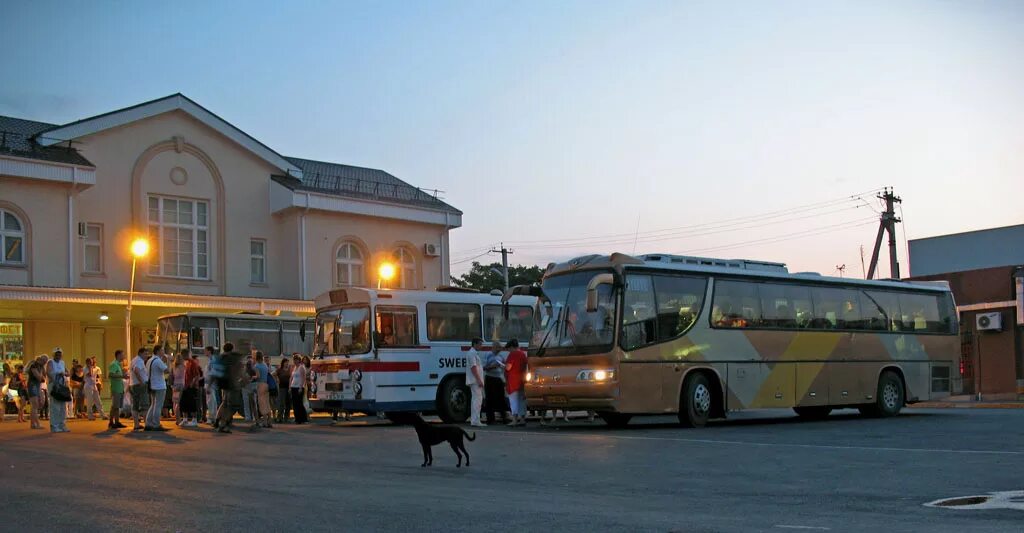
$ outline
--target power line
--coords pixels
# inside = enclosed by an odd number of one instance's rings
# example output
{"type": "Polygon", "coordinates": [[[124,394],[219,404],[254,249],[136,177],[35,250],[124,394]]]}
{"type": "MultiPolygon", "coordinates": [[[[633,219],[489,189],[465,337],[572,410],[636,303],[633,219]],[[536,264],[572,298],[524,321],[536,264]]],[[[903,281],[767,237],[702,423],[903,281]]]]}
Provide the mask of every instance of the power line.
{"type": "Polygon", "coordinates": [[[863,226],[877,222],[874,217],[867,219],[863,219],[848,221],[803,231],[771,237],[768,237],[724,245],[676,252],[681,255],[723,250],[747,246],[752,246],[782,242],[788,240],[827,233],[831,233],[833,229],[845,226],[850,228],[863,226]]]}
{"type": "Polygon", "coordinates": [[[489,254],[491,252],[488,250],[476,256],[461,260],[450,263],[450,265],[455,265],[465,263],[479,258],[489,254]]]}

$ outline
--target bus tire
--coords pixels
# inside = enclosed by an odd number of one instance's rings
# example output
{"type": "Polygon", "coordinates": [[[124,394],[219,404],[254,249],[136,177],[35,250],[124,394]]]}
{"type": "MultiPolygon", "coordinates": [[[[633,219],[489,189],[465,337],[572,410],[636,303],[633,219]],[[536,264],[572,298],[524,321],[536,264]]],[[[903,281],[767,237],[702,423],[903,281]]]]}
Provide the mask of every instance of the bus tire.
{"type": "Polygon", "coordinates": [[[897,373],[891,370],[885,370],[879,377],[874,403],[865,405],[859,408],[862,415],[870,417],[883,418],[895,416],[901,411],[905,401],[905,391],[902,379],[897,373]]]}
{"type": "Polygon", "coordinates": [[[597,412],[598,415],[608,426],[616,428],[623,428],[628,424],[632,417],[632,415],[628,414],[606,411],[597,412]]]}
{"type": "Polygon", "coordinates": [[[809,420],[822,420],[827,418],[832,411],[832,407],[828,406],[800,406],[792,408],[798,417],[809,420]]]}
{"type": "Polygon", "coordinates": [[[682,427],[691,428],[704,427],[709,419],[714,403],[714,399],[708,378],[701,372],[694,372],[687,377],[682,386],[678,416],[679,422],[682,427]]]}
{"type": "Polygon", "coordinates": [[[445,380],[439,388],[436,402],[438,415],[444,423],[463,423],[470,417],[471,393],[461,377],[453,377],[445,380]]]}

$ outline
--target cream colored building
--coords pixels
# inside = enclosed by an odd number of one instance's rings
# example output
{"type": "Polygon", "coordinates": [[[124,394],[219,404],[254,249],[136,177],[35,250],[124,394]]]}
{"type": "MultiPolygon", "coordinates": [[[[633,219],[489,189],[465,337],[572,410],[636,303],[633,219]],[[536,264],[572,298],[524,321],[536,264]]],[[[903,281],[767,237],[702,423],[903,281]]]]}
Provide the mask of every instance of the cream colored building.
{"type": "Polygon", "coordinates": [[[376,286],[377,266],[385,260],[397,264],[399,275],[391,285],[408,288],[432,288],[449,283],[449,230],[461,226],[461,211],[381,170],[285,157],[181,94],[174,95],[63,125],[0,116],[0,337],[5,362],[52,351],[56,345],[64,348],[66,359],[96,355],[104,362],[125,345],[123,327],[132,263],[128,245],[137,236],[150,236],[151,254],[138,263],[132,319],[132,349],[148,338],[158,315],[190,310],[310,313],[314,296],[338,285],[376,286]]]}

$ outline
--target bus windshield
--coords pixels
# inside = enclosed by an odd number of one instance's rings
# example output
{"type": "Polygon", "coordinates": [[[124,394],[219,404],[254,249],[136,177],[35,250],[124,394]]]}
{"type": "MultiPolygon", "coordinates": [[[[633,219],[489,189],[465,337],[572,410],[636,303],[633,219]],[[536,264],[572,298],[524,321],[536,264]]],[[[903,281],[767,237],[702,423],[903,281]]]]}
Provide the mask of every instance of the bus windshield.
{"type": "Polygon", "coordinates": [[[352,307],[354,308],[337,309],[321,312],[316,316],[317,338],[317,346],[316,353],[321,356],[328,355],[352,355],[368,353],[370,349],[370,318],[369,307],[352,307]]]}
{"type": "Polygon", "coordinates": [[[178,350],[189,347],[188,333],[187,329],[188,325],[187,317],[182,315],[160,318],[157,325],[158,327],[157,335],[158,341],[165,349],[173,350],[176,354],[178,350]]]}
{"type": "Polygon", "coordinates": [[[593,353],[609,349],[613,341],[615,306],[614,291],[610,285],[599,285],[598,290],[598,309],[591,313],[586,312],[587,285],[593,277],[601,272],[587,271],[554,276],[545,280],[542,285],[543,295],[538,302],[539,310],[535,315],[537,322],[530,345],[537,347],[536,356],[593,353]]]}

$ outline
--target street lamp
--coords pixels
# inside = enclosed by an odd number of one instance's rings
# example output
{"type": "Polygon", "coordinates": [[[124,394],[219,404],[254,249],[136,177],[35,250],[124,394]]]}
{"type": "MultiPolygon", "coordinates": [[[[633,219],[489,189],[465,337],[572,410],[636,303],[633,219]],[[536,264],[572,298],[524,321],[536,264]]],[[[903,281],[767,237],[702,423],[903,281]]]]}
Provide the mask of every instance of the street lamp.
{"type": "Polygon", "coordinates": [[[382,285],[382,281],[390,281],[395,277],[396,273],[396,269],[394,265],[388,262],[384,262],[379,266],[378,271],[378,289],[380,289],[382,285]]]}
{"type": "Polygon", "coordinates": [[[138,259],[143,258],[149,253],[149,244],[146,239],[141,237],[136,239],[131,243],[130,248],[132,256],[132,265],[129,292],[125,318],[125,349],[127,357],[132,357],[130,344],[131,332],[131,312],[134,289],[136,267],[138,259]]]}

